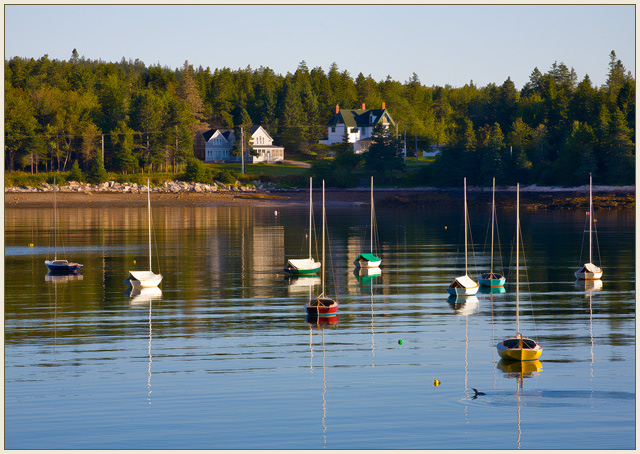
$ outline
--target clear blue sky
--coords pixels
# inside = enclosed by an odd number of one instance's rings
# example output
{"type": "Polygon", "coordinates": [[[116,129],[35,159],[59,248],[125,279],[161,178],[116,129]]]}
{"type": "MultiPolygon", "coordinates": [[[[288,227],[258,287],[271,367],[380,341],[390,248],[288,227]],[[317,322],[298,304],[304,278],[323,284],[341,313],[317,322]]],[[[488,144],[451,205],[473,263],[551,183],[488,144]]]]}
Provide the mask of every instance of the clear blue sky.
{"type": "Polygon", "coordinates": [[[626,69],[635,76],[635,5],[405,5],[401,6],[379,5],[135,5],[5,5],[5,60],[14,56],[39,58],[48,53],[50,59],[68,60],[74,48],[87,59],[109,61],[140,60],[146,64],[179,68],[187,60],[195,67],[224,68],[269,67],[279,74],[295,71],[303,59],[309,68],[320,67],[326,72],[334,62],[354,78],[361,72],[379,81],[389,76],[394,80],[405,83],[415,72],[424,86],[448,84],[458,88],[471,81],[478,85],[501,84],[510,76],[518,89],[524,85],[535,67],[545,74],[555,61],[574,69],[580,81],[588,74],[593,84],[599,86],[606,82],[610,52],[614,50],[626,69]]]}

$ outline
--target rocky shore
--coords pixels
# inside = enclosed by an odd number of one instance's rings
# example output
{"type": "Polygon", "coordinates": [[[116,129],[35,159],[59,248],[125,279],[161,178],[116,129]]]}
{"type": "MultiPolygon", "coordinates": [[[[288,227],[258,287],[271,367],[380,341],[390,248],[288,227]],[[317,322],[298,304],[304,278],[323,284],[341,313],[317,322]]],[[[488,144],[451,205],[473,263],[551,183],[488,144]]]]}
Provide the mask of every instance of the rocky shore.
{"type": "MultiPolygon", "coordinates": [[[[221,183],[211,185],[173,181],[151,189],[151,195],[154,206],[230,206],[308,204],[308,189],[293,189],[285,190],[256,183],[244,186],[225,185],[221,183]]],[[[119,183],[111,181],[96,185],[72,182],[59,188],[56,195],[58,206],[101,207],[126,207],[146,204],[146,186],[133,183],[119,183]]],[[[376,188],[375,193],[376,206],[419,207],[441,207],[461,204],[463,199],[462,188],[427,188],[376,188]]],[[[528,186],[521,188],[521,206],[526,209],[569,209],[588,207],[588,186],[568,188],[528,186]]],[[[53,186],[44,183],[41,187],[21,187],[5,188],[5,207],[51,207],[53,186]]],[[[595,206],[599,209],[635,208],[635,186],[613,187],[595,186],[593,190],[595,206]]],[[[348,189],[326,189],[327,205],[361,205],[369,203],[369,187],[348,189]]],[[[491,188],[468,187],[468,202],[475,205],[491,203],[491,188]]],[[[514,206],[515,187],[501,187],[496,190],[496,205],[507,208],[514,206]]],[[[320,198],[316,196],[314,201],[319,202],[320,198]]]]}

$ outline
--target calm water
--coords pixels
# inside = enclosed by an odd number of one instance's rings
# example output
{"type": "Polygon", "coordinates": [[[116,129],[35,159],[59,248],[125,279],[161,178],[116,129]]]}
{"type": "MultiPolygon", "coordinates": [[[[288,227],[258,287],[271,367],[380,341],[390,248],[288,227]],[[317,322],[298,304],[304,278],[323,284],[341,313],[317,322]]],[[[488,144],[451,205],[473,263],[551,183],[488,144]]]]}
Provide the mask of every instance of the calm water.
{"type": "MultiPolygon", "coordinates": [[[[542,361],[523,370],[500,362],[494,344],[515,332],[515,281],[511,245],[515,228],[514,211],[499,211],[500,255],[496,246],[496,267],[508,276],[505,294],[478,293],[477,298],[450,301],[445,287],[464,270],[461,210],[377,208],[383,272],[377,277],[356,277],[352,263],[368,233],[368,207],[328,206],[329,241],[327,294],[338,295],[340,306],[337,323],[317,325],[305,317],[304,303],[319,291],[318,281],[288,281],[281,271],[287,259],[307,256],[307,209],[301,207],[259,208],[154,208],[154,271],[164,274],[161,295],[129,295],[123,281],[129,270],[148,268],[146,209],[59,209],[59,246],[69,259],[85,264],[78,279],[51,280],[43,262],[53,255],[52,209],[5,209],[5,449],[243,448],[326,449],[601,449],[635,449],[635,211],[598,211],[598,244],[604,275],[602,286],[587,288],[572,275],[588,255],[583,250],[584,211],[521,212],[526,268],[521,267],[521,331],[543,344],[542,361]],[[486,393],[475,400],[471,386],[486,393]]],[[[470,210],[473,246],[469,266],[472,276],[488,269],[488,211],[484,208],[470,210]]]]}

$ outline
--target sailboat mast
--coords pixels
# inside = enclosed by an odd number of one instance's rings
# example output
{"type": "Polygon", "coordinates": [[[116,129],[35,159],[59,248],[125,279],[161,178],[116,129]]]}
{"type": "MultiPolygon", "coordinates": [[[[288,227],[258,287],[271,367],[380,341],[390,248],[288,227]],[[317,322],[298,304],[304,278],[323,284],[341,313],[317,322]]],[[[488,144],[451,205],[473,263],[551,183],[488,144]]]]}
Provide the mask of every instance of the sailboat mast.
{"type": "Polygon", "coordinates": [[[494,232],[494,228],[495,206],[495,176],[493,179],[492,206],[492,212],[491,235],[491,256],[490,275],[490,279],[493,279],[493,258],[494,232]]]}
{"type": "Polygon", "coordinates": [[[312,256],[312,177],[310,177],[310,193],[309,214],[309,257],[311,260],[312,256]]]}
{"type": "Polygon", "coordinates": [[[54,260],[57,260],[57,211],[56,196],[56,192],[57,186],[56,179],[54,176],[54,260]]]}
{"type": "Polygon", "coordinates": [[[373,175],[371,178],[371,215],[370,236],[371,234],[370,241],[370,251],[372,255],[373,253],[373,219],[374,215],[373,196],[373,175]]]}
{"type": "Polygon", "coordinates": [[[593,200],[591,194],[591,174],[589,174],[589,263],[593,263],[593,261],[591,257],[591,252],[593,248],[593,246],[591,243],[592,239],[591,238],[592,233],[591,231],[591,227],[593,224],[593,200]]]}
{"type": "Polygon", "coordinates": [[[466,176],[464,179],[464,230],[465,252],[465,275],[468,275],[467,266],[467,208],[466,187],[466,176]]]}
{"type": "Polygon", "coordinates": [[[325,254],[325,182],[323,179],[322,186],[322,296],[326,295],[325,294],[325,271],[326,267],[325,254]]]}
{"type": "Polygon", "coordinates": [[[517,212],[516,235],[516,334],[520,333],[519,332],[519,241],[520,229],[519,206],[519,183],[517,183],[517,212]]]}
{"type": "Polygon", "coordinates": [[[148,219],[149,241],[149,270],[152,271],[152,260],[151,256],[152,252],[151,239],[151,218],[150,197],[150,181],[148,178],[148,219]]]}

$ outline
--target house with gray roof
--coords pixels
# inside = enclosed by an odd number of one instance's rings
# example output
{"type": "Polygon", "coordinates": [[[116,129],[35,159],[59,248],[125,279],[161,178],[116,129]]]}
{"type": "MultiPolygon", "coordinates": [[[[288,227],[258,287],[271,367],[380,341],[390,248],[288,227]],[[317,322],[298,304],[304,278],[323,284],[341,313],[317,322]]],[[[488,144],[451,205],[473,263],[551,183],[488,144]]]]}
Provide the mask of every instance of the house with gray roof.
{"type": "Polygon", "coordinates": [[[353,144],[355,153],[362,153],[366,151],[371,144],[371,137],[375,126],[381,123],[387,129],[396,125],[386,108],[384,101],[380,109],[367,109],[363,103],[361,109],[341,109],[337,105],[335,113],[328,123],[328,134],[326,139],[322,139],[318,142],[322,144],[330,145],[342,142],[346,131],[348,135],[348,141],[353,144]]]}

